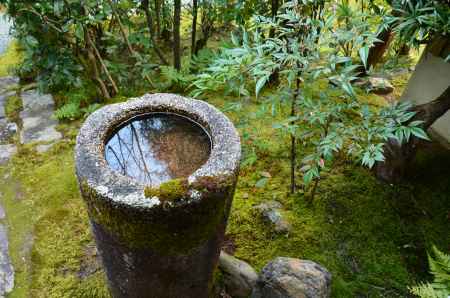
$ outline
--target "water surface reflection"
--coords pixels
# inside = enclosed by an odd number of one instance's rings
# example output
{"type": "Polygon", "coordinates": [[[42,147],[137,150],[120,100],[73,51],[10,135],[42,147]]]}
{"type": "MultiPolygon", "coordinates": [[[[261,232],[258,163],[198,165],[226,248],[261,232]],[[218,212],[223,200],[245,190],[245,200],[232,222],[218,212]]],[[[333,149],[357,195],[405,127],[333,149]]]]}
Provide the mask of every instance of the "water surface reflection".
{"type": "Polygon", "coordinates": [[[156,186],[171,179],[183,177],[187,177],[206,162],[210,154],[211,145],[209,136],[201,126],[181,116],[168,113],[153,113],[142,117],[134,119],[123,126],[112,136],[105,146],[105,157],[110,167],[124,175],[132,177],[145,184],[156,186]]]}

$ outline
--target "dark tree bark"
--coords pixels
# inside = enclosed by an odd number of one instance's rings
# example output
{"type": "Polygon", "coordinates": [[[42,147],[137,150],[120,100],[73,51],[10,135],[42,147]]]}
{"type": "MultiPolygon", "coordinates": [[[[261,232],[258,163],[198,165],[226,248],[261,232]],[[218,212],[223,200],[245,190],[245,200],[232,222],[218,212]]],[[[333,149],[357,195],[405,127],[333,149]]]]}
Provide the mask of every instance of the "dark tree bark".
{"type": "Polygon", "coordinates": [[[161,61],[163,65],[168,65],[168,61],[165,58],[163,54],[157,45],[154,36],[153,22],[151,14],[148,0],[142,0],[142,9],[143,9],[146,16],[147,25],[149,30],[151,43],[154,50],[157,55],[161,61]]]}
{"type": "MultiPolygon", "coordinates": [[[[404,178],[407,167],[413,160],[415,157],[418,145],[420,144],[421,140],[413,136],[407,144],[400,144],[395,140],[391,139],[386,143],[384,147],[385,161],[376,163],[374,170],[378,178],[390,183],[395,183],[400,181],[404,178]]],[[[450,108],[450,85],[438,98],[428,103],[416,106],[412,109],[417,113],[410,121],[420,120],[423,121],[422,128],[426,130],[438,119],[446,113],[450,108]]]]}
{"type": "MultiPolygon", "coordinates": [[[[279,0],[271,0],[271,17],[274,18],[276,17],[279,7],[279,0]]],[[[274,33],[275,33],[274,29],[272,28],[269,33],[269,37],[272,38],[274,37],[274,33]]]]}
{"type": "Polygon", "coordinates": [[[155,7],[156,25],[156,29],[157,39],[160,39],[161,37],[161,21],[160,17],[161,7],[161,1],[159,0],[155,0],[155,7]]]}
{"type": "Polygon", "coordinates": [[[196,36],[197,24],[198,6],[198,0],[193,0],[193,13],[192,11],[193,17],[192,24],[191,43],[191,56],[194,56],[196,52],[195,47],[196,49],[196,36]]]}
{"type": "Polygon", "coordinates": [[[211,18],[209,10],[212,9],[211,4],[206,1],[203,1],[202,14],[201,27],[202,37],[198,40],[197,40],[195,48],[195,54],[197,55],[199,51],[206,47],[207,43],[213,32],[214,26],[214,19],[211,18]]]}
{"type": "Polygon", "coordinates": [[[410,46],[405,43],[401,45],[397,52],[399,55],[404,56],[408,55],[410,51],[410,46]]]}
{"type": "Polygon", "coordinates": [[[174,64],[174,68],[178,70],[182,69],[181,68],[181,56],[180,35],[180,29],[181,7],[181,0],[174,0],[174,10],[173,31],[173,46],[174,64]]]}
{"type": "Polygon", "coordinates": [[[369,49],[369,53],[367,61],[367,65],[368,69],[369,69],[374,66],[380,62],[383,56],[389,47],[393,38],[393,33],[391,28],[384,28],[377,36],[377,38],[382,42],[378,42],[373,46],[369,49]]]}

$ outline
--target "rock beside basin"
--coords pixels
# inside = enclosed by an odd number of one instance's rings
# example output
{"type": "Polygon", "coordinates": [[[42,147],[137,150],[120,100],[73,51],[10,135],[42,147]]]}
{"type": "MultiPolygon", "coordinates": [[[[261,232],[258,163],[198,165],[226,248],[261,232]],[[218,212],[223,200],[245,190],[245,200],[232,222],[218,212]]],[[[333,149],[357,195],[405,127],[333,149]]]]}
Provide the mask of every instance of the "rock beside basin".
{"type": "Polygon", "coordinates": [[[250,298],[326,298],[330,297],[331,285],[331,274],[323,267],[313,261],[282,257],[278,257],[266,265],[262,270],[252,294],[250,298]]]}

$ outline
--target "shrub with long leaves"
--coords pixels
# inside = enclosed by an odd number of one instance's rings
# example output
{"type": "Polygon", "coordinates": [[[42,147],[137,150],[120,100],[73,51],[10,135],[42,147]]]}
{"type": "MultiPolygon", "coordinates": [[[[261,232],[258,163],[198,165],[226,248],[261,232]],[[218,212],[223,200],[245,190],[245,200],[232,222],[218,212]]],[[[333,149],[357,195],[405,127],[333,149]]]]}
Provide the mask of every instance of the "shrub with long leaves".
{"type": "MultiPolygon", "coordinates": [[[[254,85],[255,97],[260,98],[261,105],[270,106],[266,110],[275,115],[280,110],[289,109],[288,117],[273,126],[291,137],[291,192],[296,190],[297,169],[300,169],[303,184],[307,186],[312,183],[311,198],[313,198],[322,172],[331,168],[336,157],[344,153],[370,168],[378,161],[383,160],[383,144],[390,138],[395,138],[399,143],[406,141],[413,135],[425,139],[427,134],[420,128],[420,121],[408,122],[415,114],[409,110],[410,104],[395,104],[380,110],[361,104],[351,82],[357,79],[355,71],[362,65],[353,64],[353,60],[346,53],[361,53],[361,48],[370,47],[376,40],[368,33],[361,35],[368,37],[360,42],[350,42],[346,44],[346,52],[336,45],[336,40],[344,40],[354,29],[347,23],[340,27],[342,23],[332,16],[326,17],[314,17],[304,13],[306,5],[295,1],[288,1],[274,19],[255,15],[253,26],[243,31],[242,38],[232,37],[234,48],[225,48],[209,68],[194,83],[196,96],[211,90],[223,90],[240,96],[254,85]],[[275,73],[279,76],[277,89],[261,99],[264,89],[275,73]],[[307,155],[297,164],[297,144],[302,144],[309,148],[312,144],[313,150],[303,148],[307,155]],[[266,37],[269,31],[274,32],[273,37],[266,37]],[[252,78],[253,85],[249,85],[247,78],[252,78]]],[[[364,63],[368,55],[360,55],[364,63]]]]}

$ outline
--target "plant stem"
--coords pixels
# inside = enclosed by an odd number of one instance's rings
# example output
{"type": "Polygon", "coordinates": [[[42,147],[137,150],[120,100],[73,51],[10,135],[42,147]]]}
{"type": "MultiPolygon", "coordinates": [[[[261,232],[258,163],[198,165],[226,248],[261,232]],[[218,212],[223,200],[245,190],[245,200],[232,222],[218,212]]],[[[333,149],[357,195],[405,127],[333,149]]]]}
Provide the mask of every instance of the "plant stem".
{"type": "Polygon", "coordinates": [[[314,200],[316,193],[319,182],[319,178],[316,178],[313,185],[310,198],[310,199],[311,204],[314,200]]]}
{"type": "MultiPolygon", "coordinates": [[[[291,134],[291,179],[290,190],[291,194],[295,193],[296,191],[296,183],[295,179],[296,169],[296,136],[293,134],[291,134]]],[[[299,76],[297,76],[296,83],[296,89],[293,95],[293,97],[291,107],[291,115],[292,117],[296,116],[296,107],[297,99],[300,93],[300,80],[299,76]]]]}

